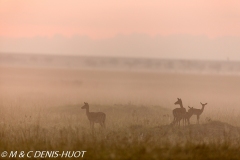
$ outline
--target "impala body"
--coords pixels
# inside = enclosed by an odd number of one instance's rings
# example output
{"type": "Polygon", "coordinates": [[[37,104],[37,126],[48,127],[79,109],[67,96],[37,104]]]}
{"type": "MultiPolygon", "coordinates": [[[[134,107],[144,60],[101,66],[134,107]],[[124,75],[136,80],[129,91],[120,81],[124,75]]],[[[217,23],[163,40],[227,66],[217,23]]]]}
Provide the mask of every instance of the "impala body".
{"type": "Polygon", "coordinates": [[[188,112],[187,112],[183,115],[183,119],[186,126],[187,124],[190,125],[190,119],[191,117],[194,113],[194,108],[192,107],[187,106],[189,107],[188,112]]]}
{"type": "Polygon", "coordinates": [[[84,106],[80,107],[83,109],[86,109],[86,114],[90,123],[90,126],[93,130],[94,126],[94,123],[99,123],[102,127],[106,128],[105,127],[106,114],[102,112],[90,112],[89,109],[89,104],[85,102],[84,101],[84,106]]]}
{"type": "Polygon", "coordinates": [[[179,99],[173,104],[178,105],[180,105],[180,108],[175,108],[173,111],[174,120],[173,120],[172,124],[178,123],[178,125],[180,125],[180,121],[183,119],[185,114],[186,114],[186,110],[183,106],[182,101],[180,98],[176,98],[179,99]]]}
{"type": "Polygon", "coordinates": [[[204,109],[207,104],[207,103],[204,104],[200,102],[200,103],[202,106],[202,108],[200,109],[194,109],[193,111],[193,115],[197,115],[197,123],[199,124],[200,115],[203,113],[204,109]]]}

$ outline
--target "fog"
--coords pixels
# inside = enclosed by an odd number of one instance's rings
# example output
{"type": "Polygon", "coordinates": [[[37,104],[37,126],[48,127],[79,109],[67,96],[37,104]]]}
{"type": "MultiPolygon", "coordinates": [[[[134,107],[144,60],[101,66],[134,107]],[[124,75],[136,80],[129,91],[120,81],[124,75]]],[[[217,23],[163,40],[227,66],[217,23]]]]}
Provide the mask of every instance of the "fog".
{"type": "Polygon", "coordinates": [[[24,38],[0,38],[0,53],[23,53],[38,54],[71,55],[101,56],[122,57],[135,57],[154,58],[177,59],[187,59],[210,60],[240,60],[239,52],[240,50],[240,37],[224,37],[211,39],[205,36],[192,36],[186,35],[164,36],[150,36],[142,34],[133,34],[131,35],[120,35],[113,38],[95,40],[82,36],[76,36],[68,38],[63,36],[57,35],[51,38],[44,37],[24,38]]]}

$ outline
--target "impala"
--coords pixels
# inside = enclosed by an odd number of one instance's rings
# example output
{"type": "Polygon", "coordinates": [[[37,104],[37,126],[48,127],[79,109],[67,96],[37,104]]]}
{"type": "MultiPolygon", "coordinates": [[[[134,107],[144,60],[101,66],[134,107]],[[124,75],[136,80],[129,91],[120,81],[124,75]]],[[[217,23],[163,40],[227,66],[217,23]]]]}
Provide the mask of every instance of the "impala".
{"type": "Polygon", "coordinates": [[[93,130],[94,128],[94,123],[99,123],[102,127],[106,128],[105,127],[106,114],[102,112],[90,112],[89,109],[89,104],[85,102],[84,101],[84,106],[80,107],[83,109],[86,109],[86,114],[90,123],[90,126],[93,130]]]}

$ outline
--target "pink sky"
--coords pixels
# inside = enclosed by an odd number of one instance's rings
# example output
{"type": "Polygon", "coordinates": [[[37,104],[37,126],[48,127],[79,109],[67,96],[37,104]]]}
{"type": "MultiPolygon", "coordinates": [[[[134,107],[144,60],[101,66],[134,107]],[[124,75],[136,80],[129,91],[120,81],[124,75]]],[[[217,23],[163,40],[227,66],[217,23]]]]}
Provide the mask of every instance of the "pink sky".
{"type": "Polygon", "coordinates": [[[222,60],[231,59],[240,60],[240,0],[100,0],[39,0],[0,0],[0,53],[28,53],[65,54],[103,56],[119,56],[142,57],[174,58],[187,59],[218,59],[222,60]]]}
{"type": "Polygon", "coordinates": [[[123,0],[119,1],[107,0],[92,0],[88,1],[76,0],[43,0],[39,1],[35,0],[25,0],[21,1],[13,0],[0,0],[0,36],[5,37],[27,37],[42,36],[51,37],[57,34],[65,36],[82,35],[95,39],[111,38],[117,35],[127,35],[137,33],[153,36],[158,35],[173,35],[177,34],[198,35],[203,35],[209,37],[234,36],[240,36],[240,0],[234,0],[175,0],[171,1],[163,0],[123,0]]]}

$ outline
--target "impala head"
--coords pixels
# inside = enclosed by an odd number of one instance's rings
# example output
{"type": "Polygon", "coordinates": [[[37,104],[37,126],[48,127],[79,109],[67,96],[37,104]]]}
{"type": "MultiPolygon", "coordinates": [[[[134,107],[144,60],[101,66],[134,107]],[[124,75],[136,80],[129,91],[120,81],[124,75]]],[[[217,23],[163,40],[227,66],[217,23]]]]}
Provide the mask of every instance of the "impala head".
{"type": "Polygon", "coordinates": [[[176,98],[179,99],[174,103],[175,105],[180,104],[178,105],[182,104],[182,100],[180,98],[176,98]]]}
{"type": "Polygon", "coordinates": [[[193,113],[194,108],[189,106],[188,105],[189,110],[188,108],[188,113],[193,113]]]}
{"type": "Polygon", "coordinates": [[[83,106],[80,108],[85,109],[89,108],[89,107],[88,103],[84,102],[84,106],[83,106]]]}
{"type": "Polygon", "coordinates": [[[202,107],[204,107],[208,104],[206,103],[204,104],[200,102],[200,105],[201,103],[202,107]]]}

